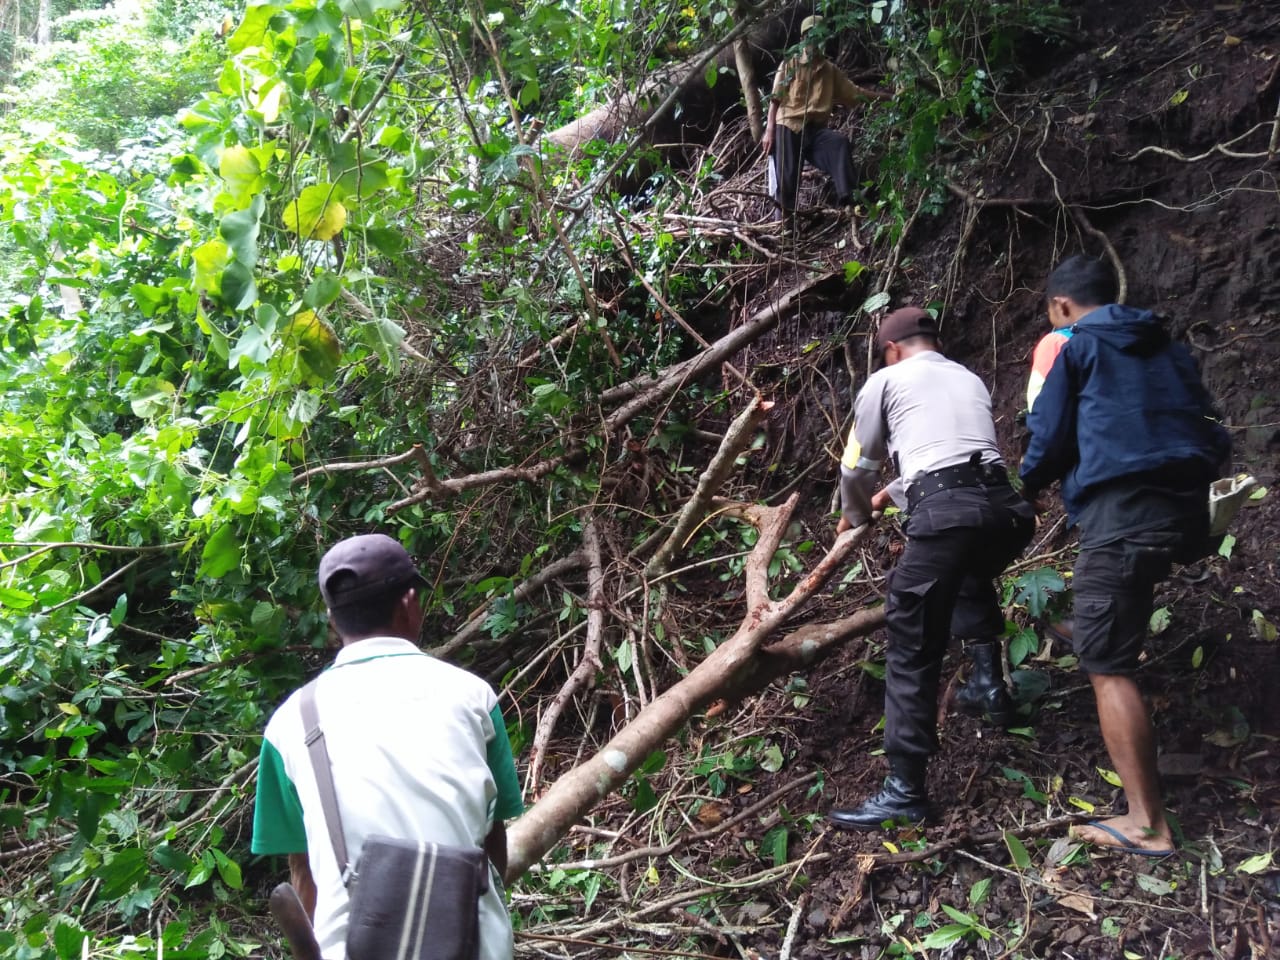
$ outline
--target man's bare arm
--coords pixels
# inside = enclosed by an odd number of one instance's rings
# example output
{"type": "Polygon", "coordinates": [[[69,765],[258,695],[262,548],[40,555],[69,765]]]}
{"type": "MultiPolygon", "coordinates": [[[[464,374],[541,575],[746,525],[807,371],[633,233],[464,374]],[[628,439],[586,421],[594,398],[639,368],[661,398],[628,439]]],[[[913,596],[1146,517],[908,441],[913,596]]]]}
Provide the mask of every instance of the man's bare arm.
{"type": "Polygon", "coordinates": [[[484,842],[484,850],[497,870],[499,876],[505,876],[508,862],[506,832],[504,822],[496,819],[484,842]]]}
{"type": "Polygon", "coordinates": [[[309,919],[314,922],[317,894],[317,888],[310,868],[308,854],[304,853],[288,854],[288,860],[290,872],[290,881],[297,893],[305,909],[309,919]]]}

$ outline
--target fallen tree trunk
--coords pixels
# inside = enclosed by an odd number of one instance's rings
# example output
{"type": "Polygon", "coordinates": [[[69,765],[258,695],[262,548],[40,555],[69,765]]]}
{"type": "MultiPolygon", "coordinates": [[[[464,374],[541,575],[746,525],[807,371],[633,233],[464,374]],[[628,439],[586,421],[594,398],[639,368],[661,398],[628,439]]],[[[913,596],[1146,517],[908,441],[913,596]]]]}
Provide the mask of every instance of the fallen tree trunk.
{"type": "Polygon", "coordinates": [[[741,504],[735,512],[756,525],[760,533],[746,564],[748,610],[739,629],[684,678],[659,696],[594,756],[560,777],[531,809],[509,827],[507,882],[523,874],[532,864],[551,850],[577,821],[601,799],[620,786],[651,752],[676,732],[702,707],[726,690],[741,686],[736,679],[749,671],[762,643],[819,589],[869,531],[869,524],[842,534],[818,564],[782,601],[767,599],[768,568],[799,500],[794,494],[779,508],[741,504]]]}
{"type": "Polygon", "coordinates": [[[593,140],[619,142],[629,130],[641,129],[639,144],[705,145],[724,114],[739,107],[742,90],[739,83],[717,81],[722,71],[736,72],[739,55],[747,61],[755,77],[771,73],[782,51],[798,37],[799,24],[811,11],[810,3],[789,3],[776,14],[752,23],[753,11],[739,7],[739,24],[716,47],[697,57],[665,67],[640,84],[639,88],[622,94],[543,137],[542,142],[572,154],[593,140]],[[716,77],[709,86],[707,76],[716,77]]]}

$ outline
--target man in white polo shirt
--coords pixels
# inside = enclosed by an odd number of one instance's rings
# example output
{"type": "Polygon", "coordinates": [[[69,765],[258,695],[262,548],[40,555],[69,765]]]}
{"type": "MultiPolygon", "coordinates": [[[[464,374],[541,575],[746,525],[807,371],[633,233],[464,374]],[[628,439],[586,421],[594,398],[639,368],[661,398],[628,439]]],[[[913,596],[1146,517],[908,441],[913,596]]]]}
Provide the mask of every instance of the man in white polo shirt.
{"type": "MultiPolygon", "coordinates": [[[[518,781],[505,726],[492,688],[476,676],[426,655],[416,645],[423,621],[418,591],[424,580],[401,545],[385,535],[373,534],[349,538],[332,547],[321,560],[318,577],[331,622],[344,642],[333,663],[317,680],[316,707],[327,747],[342,828],[351,862],[357,863],[365,838],[376,835],[486,850],[490,860],[490,882],[479,903],[480,959],[507,960],[513,953],[512,932],[500,877],[506,866],[505,820],[523,812],[518,781]]],[[[312,920],[323,960],[345,960],[349,899],[332,846],[305,737],[299,694],[295,692],[273,715],[266,728],[259,767],[252,845],[255,854],[288,854],[291,880],[312,920]]]]}

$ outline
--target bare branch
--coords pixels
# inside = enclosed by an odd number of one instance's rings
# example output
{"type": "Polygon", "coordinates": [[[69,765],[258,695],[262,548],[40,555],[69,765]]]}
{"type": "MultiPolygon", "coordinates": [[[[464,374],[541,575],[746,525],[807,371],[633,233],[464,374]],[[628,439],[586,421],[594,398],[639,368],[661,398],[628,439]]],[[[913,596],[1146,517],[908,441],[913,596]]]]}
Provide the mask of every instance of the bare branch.
{"type": "Polygon", "coordinates": [[[734,470],[737,457],[748,445],[756,429],[772,407],[772,403],[763,401],[758,394],[748,406],[728,427],[717,452],[700,477],[698,485],[693,495],[683,508],[672,531],[645,567],[644,576],[646,580],[664,573],[676,551],[684,546],[686,540],[704,514],[712,498],[734,470]]]}
{"type": "Polygon", "coordinates": [[[543,759],[556,724],[565,707],[573,696],[592,685],[601,666],[600,652],[603,644],[606,605],[601,544],[596,522],[593,518],[583,529],[583,545],[588,567],[587,635],[578,664],[540,718],[532,741],[527,793],[537,796],[543,759]]]}
{"type": "MultiPolygon", "coordinates": [[[[581,568],[587,559],[587,555],[580,550],[547,565],[537,573],[521,582],[510,594],[513,603],[522,602],[546,585],[567,573],[581,568]]],[[[434,657],[443,658],[475,639],[482,632],[487,612],[491,609],[492,603],[487,603],[471,615],[464,626],[447,641],[429,651],[434,657]]]]}

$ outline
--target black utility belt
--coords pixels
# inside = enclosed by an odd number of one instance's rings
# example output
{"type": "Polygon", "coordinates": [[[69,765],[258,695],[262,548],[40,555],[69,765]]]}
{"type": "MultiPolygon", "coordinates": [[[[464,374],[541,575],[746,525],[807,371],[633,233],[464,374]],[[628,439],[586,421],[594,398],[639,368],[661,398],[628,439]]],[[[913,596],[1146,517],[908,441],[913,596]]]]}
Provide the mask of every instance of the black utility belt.
{"type": "Polygon", "coordinates": [[[1003,465],[998,463],[986,464],[975,464],[967,462],[926,473],[915,480],[907,490],[908,512],[912,511],[925,498],[944,490],[966,487],[1009,487],[1010,483],[1003,465]]]}

